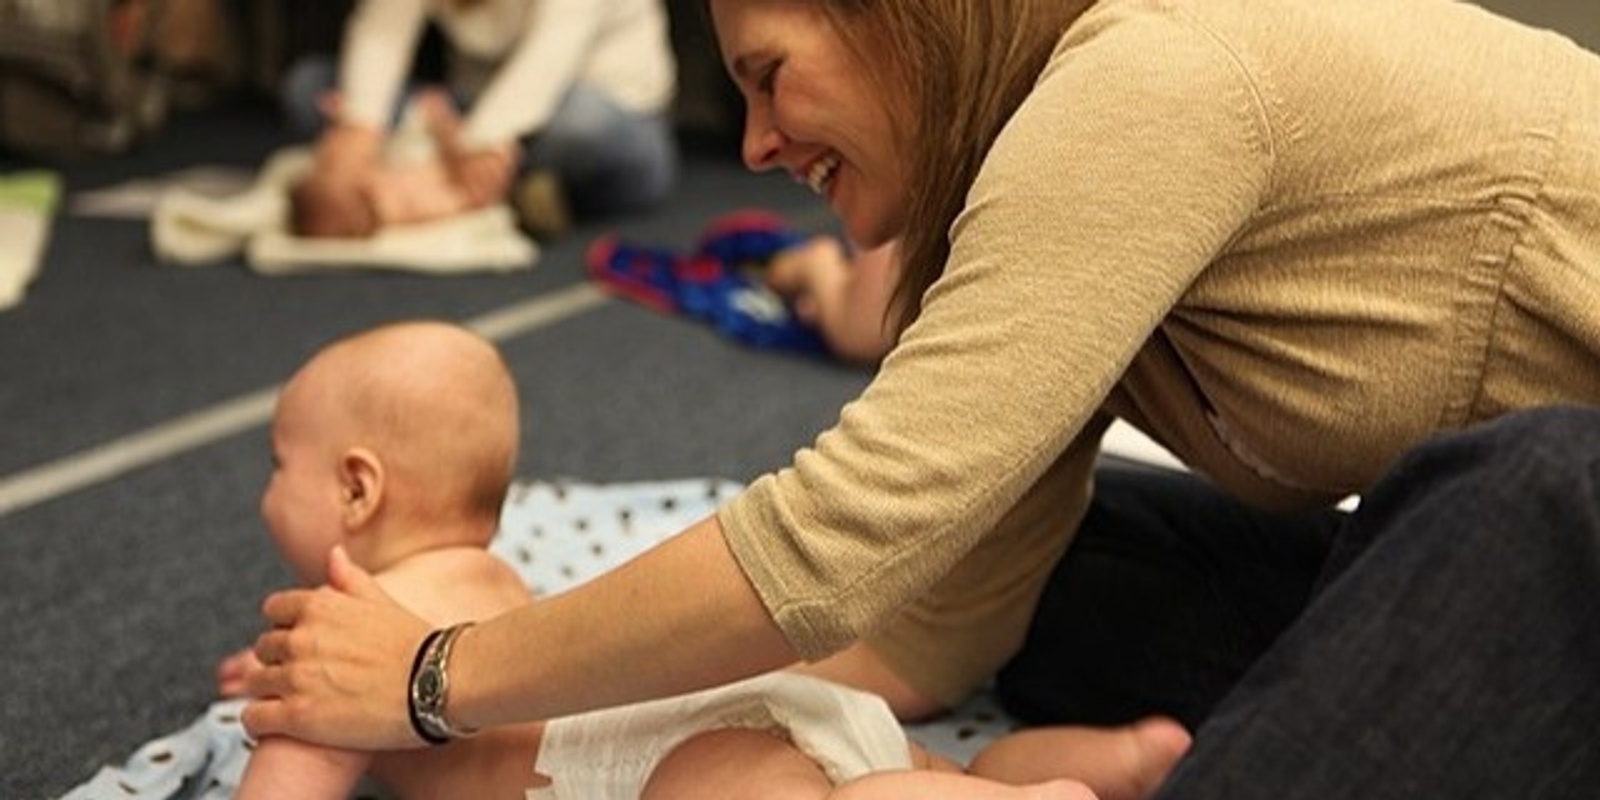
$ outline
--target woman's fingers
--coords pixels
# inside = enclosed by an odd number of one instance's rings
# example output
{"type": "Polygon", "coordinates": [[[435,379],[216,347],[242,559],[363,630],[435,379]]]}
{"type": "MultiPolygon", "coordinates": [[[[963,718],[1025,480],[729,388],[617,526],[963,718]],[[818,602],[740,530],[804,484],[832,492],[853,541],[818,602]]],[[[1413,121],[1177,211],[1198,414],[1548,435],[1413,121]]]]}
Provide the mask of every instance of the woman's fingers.
{"type": "Polygon", "coordinates": [[[272,593],[264,601],[261,608],[262,614],[268,624],[274,628],[292,627],[300,617],[303,609],[315,590],[303,589],[291,589],[272,593]]]}
{"type": "Polygon", "coordinates": [[[480,149],[456,154],[450,158],[450,170],[457,184],[475,207],[499,201],[509,193],[516,164],[516,150],[512,145],[480,149]]]}
{"type": "Polygon", "coordinates": [[[327,571],[330,586],[351,596],[370,599],[392,601],[374,577],[351,559],[343,546],[339,545],[331,550],[328,558],[327,571]]]}
{"type": "Polygon", "coordinates": [[[284,720],[283,703],[275,699],[256,699],[248,703],[240,714],[241,722],[249,735],[257,740],[269,735],[280,734],[286,730],[286,724],[284,720]]]}
{"type": "Polygon", "coordinates": [[[258,661],[265,667],[284,663],[287,658],[287,631],[275,629],[262,633],[257,639],[253,651],[258,661]]]}
{"type": "Polygon", "coordinates": [[[428,631],[428,624],[395,603],[371,575],[354,565],[342,551],[335,551],[329,559],[330,585],[313,590],[295,589],[269,595],[262,608],[270,627],[257,638],[253,651],[262,666],[243,678],[248,694],[254,698],[246,709],[245,726],[254,735],[283,734],[325,745],[362,749],[382,749],[421,745],[409,723],[406,700],[407,678],[417,647],[428,631]]]}

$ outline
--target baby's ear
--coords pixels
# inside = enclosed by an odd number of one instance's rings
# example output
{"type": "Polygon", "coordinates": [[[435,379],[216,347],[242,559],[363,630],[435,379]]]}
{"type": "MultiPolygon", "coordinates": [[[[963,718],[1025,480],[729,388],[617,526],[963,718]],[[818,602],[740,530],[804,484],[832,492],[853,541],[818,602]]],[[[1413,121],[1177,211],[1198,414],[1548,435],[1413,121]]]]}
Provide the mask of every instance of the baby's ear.
{"type": "Polygon", "coordinates": [[[353,531],[361,529],[375,516],[381,507],[386,487],[386,472],[381,459],[373,452],[365,448],[355,447],[345,452],[340,462],[340,479],[342,486],[342,502],[344,523],[347,530],[353,531]]]}

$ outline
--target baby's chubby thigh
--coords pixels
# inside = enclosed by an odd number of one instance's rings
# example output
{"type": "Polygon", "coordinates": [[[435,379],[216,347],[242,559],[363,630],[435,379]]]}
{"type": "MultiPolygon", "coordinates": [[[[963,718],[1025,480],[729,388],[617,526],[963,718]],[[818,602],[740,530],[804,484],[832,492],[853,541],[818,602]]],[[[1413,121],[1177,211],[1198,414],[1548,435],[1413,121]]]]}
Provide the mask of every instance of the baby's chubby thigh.
{"type": "Polygon", "coordinates": [[[641,794],[641,800],[700,800],[709,796],[727,800],[804,800],[828,797],[833,785],[822,768],[778,732],[747,728],[723,728],[695,734],[674,748],[655,767],[641,794]]]}

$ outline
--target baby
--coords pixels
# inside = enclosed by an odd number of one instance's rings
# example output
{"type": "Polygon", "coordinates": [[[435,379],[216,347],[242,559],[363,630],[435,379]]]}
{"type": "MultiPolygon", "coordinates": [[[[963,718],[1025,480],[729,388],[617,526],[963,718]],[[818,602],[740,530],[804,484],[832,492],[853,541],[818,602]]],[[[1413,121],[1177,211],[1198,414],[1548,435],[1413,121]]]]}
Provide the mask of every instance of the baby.
{"type": "Polygon", "coordinates": [[[411,109],[431,145],[389,160],[373,158],[363,169],[315,170],[288,188],[288,226],[296,236],[315,238],[365,238],[386,227],[416,224],[441,219],[482,207],[487,203],[475,200],[456,178],[440,154],[452,152],[458,147],[460,119],[448,95],[436,90],[421,92],[412,100],[411,109]]]}
{"type": "MultiPolygon", "coordinates": [[[[438,747],[387,754],[333,750],[277,736],[259,741],[235,795],[240,798],[346,798],[365,773],[402,799],[452,797],[605,798],[881,798],[915,796],[959,798],[1093,798],[1083,784],[1052,779],[1043,763],[1060,763],[1063,744],[1092,763],[1123,765],[1155,785],[1182,748],[1152,758],[1138,730],[1082,731],[1086,738],[1062,740],[998,750],[1004,771],[1034,770],[1019,788],[964,773],[956,765],[915,747],[881,699],[825,681],[779,672],[706,692],[538,723],[499,727],[438,747]],[[1034,751],[1050,758],[1035,764],[1034,751]]],[[[394,599],[437,626],[485,618],[533,600],[517,573],[487,550],[515,467],[519,438],[518,401],[513,381],[493,344],[462,328],[437,321],[389,324],[336,342],[315,354],[287,383],[278,400],[271,431],[274,471],[261,500],[261,512],[275,544],[304,584],[322,584],[331,550],[370,571],[394,599]]],[[[217,673],[222,693],[237,696],[256,661],[245,651],[224,660],[217,673]]]]}

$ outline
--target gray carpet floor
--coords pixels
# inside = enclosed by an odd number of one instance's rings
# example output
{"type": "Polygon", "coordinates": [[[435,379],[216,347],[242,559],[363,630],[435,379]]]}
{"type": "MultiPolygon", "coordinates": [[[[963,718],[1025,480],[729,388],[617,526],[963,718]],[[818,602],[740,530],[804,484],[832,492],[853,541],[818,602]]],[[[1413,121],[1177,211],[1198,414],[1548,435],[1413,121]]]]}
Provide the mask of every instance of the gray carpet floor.
{"type": "MultiPolygon", "coordinates": [[[[0,314],[0,487],[14,486],[50,467],[79,464],[108,445],[127,445],[154,428],[278,385],[316,347],[334,337],[387,320],[421,317],[473,322],[502,309],[560,295],[588,283],[580,262],[584,247],[603,231],[686,248],[714,215],[745,206],[779,210],[803,227],[823,227],[822,207],[783,176],[750,176],[728,146],[687,148],[684,178],[672,202],[655,216],[584,226],[544,248],[538,267],[522,274],[443,277],[367,272],[266,278],[236,262],[191,270],[155,262],[144,222],[59,215],[41,274],[20,307],[0,314]]],[[[183,727],[212,700],[212,669],[219,657],[252,640],[260,624],[255,609],[264,592],[289,583],[257,519],[256,500],[270,468],[265,426],[249,424],[232,435],[144,463],[99,482],[0,512],[0,679],[10,695],[0,706],[0,798],[53,798],[152,737],[183,727]]],[[[624,301],[606,299],[547,325],[507,336],[500,345],[519,382],[525,424],[519,475],[601,482],[715,476],[744,481],[782,464],[836,418],[839,408],[867,382],[867,372],[816,359],[748,349],[691,320],[656,313],[624,301]]],[[[69,194],[204,163],[251,167],[286,140],[270,112],[245,106],[176,119],[162,137],[129,157],[63,169],[69,194]]]]}

